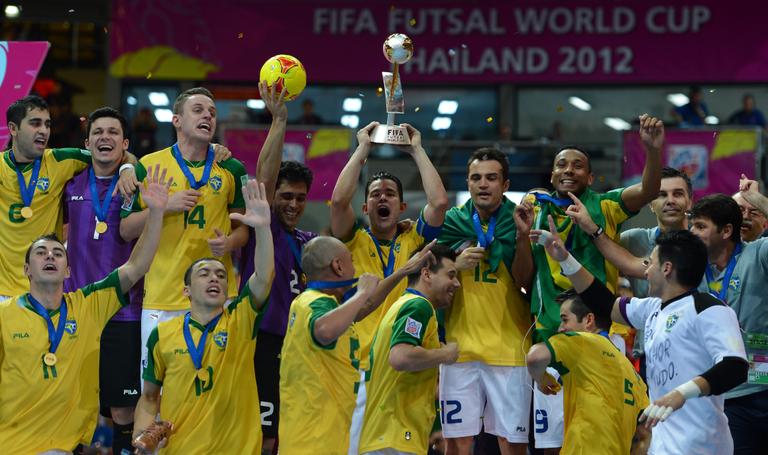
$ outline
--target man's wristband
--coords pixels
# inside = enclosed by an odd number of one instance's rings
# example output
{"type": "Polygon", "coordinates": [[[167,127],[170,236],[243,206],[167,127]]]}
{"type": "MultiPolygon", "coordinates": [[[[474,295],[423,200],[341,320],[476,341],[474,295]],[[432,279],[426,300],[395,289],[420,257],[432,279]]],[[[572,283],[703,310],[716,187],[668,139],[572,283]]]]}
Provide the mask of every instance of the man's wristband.
{"type": "Polygon", "coordinates": [[[129,168],[134,170],[135,172],[135,168],[133,164],[129,163],[125,163],[120,166],[119,169],[118,175],[122,173],[124,170],[129,169],[129,168]]]}
{"type": "Polygon", "coordinates": [[[559,262],[560,267],[563,274],[569,276],[567,275],[572,275],[579,271],[583,266],[569,253],[568,257],[564,260],[559,262]]]}
{"type": "Polygon", "coordinates": [[[590,234],[589,235],[592,240],[596,240],[598,237],[604,233],[604,231],[603,227],[599,226],[598,226],[597,230],[594,233],[590,234]]]}

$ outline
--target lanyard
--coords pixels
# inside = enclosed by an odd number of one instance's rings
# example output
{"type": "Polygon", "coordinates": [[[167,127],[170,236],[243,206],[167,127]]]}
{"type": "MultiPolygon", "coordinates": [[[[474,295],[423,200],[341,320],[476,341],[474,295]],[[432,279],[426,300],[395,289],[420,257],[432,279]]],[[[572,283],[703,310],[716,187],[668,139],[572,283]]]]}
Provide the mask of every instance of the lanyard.
{"type": "Polygon", "coordinates": [[[384,279],[390,276],[394,270],[395,260],[395,243],[397,239],[399,234],[396,232],[393,238],[390,243],[390,249],[387,263],[384,262],[383,255],[380,244],[374,235],[373,235],[368,227],[366,227],[366,231],[373,241],[379,256],[382,266],[384,279]]]}
{"type": "Polygon", "coordinates": [[[103,201],[99,201],[98,189],[96,183],[96,179],[94,171],[92,167],[89,168],[89,186],[92,200],[92,204],[94,212],[98,221],[105,222],[112,199],[112,194],[118,180],[118,174],[114,175],[103,201]]]}
{"type": "Polygon", "coordinates": [[[67,307],[66,302],[62,297],[58,324],[56,328],[54,328],[53,322],[48,312],[43,305],[30,294],[28,293],[26,297],[28,301],[33,307],[36,313],[42,317],[46,321],[47,325],[49,342],[50,342],[49,352],[55,354],[58,347],[63,336],[67,314],[67,307]]]}
{"type": "Polygon", "coordinates": [[[303,247],[302,245],[301,249],[293,236],[293,235],[286,230],[282,230],[285,236],[290,248],[296,263],[296,268],[297,266],[300,271],[301,267],[301,255],[303,247]]]}
{"type": "Polygon", "coordinates": [[[737,261],[737,257],[740,253],[743,245],[739,243],[734,250],[729,261],[721,282],[721,288],[718,294],[712,290],[712,285],[715,283],[710,263],[705,270],[706,272],[706,278],[710,294],[716,297],[726,303],[726,297],[731,278],[737,261]]]}
{"type": "Polygon", "coordinates": [[[428,302],[429,302],[429,299],[422,293],[412,288],[408,287],[405,291],[404,294],[409,293],[416,295],[422,298],[428,302]]]}
{"type": "Polygon", "coordinates": [[[183,332],[185,341],[194,366],[199,371],[202,367],[202,362],[207,336],[209,332],[216,326],[222,314],[218,315],[205,325],[205,327],[199,341],[199,345],[195,346],[189,326],[191,316],[191,312],[187,312],[184,317],[184,321],[183,332]]]}
{"type": "Polygon", "coordinates": [[[186,163],[178,147],[178,142],[172,146],[172,153],[177,163],[189,182],[191,188],[196,190],[207,184],[210,174],[213,162],[214,154],[212,146],[209,145],[204,168],[200,181],[196,180],[186,163]]]}
{"type": "Polygon", "coordinates": [[[347,280],[339,281],[324,281],[318,280],[307,282],[307,289],[318,290],[340,288],[351,286],[342,296],[341,303],[344,303],[356,293],[357,289],[355,285],[359,279],[355,278],[347,280]]]}
{"type": "Polygon", "coordinates": [[[23,173],[21,170],[19,165],[16,161],[12,151],[9,151],[9,156],[14,165],[20,189],[20,193],[25,207],[30,207],[33,199],[41,165],[41,159],[39,158],[34,160],[32,172],[29,184],[26,184],[23,173]]]}
{"type": "Polygon", "coordinates": [[[472,214],[473,225],[480,247],[487,249],[493,241],[496,223],[496,212],[491,216],[488,225],[487,231],[483,233],[479,215],[473,206],[473,216],[472,214]]]}

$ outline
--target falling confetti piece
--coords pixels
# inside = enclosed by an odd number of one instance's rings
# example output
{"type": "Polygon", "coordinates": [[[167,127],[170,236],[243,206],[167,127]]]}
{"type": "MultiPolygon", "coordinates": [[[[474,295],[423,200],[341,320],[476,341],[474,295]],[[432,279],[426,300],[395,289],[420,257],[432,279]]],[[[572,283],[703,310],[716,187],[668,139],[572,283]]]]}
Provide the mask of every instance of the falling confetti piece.
{"type": "Polygon", "coordinates": [[[152,73],[150,72],[148,72],[146,76],[146,79],[151,79],[152,77],[152,73]]]}
{"type": "Polygon", "coordinates": [[[490,116],[486,118],[486,122],[488,123],[492,123],[493,121],[493,117],[490,117],[490,116]]]}
{"type": "Polygon", "coordinates": [[[331,200],[326,200],[325,202],[327,206],[330,206],[331,204],[331,200]]]}
{"type": "Polygon", "coordinates": [[[68,11],[69,13],[73,13],[76,11],[73,9],[69,9],[68,11]]]}
{"type": "Polygon", "coordinates": [[[628,157],[625,155],[623,158],[624,163],[627,163],[628,161],[628,157]]]}
{"type": "Polygon", "coordinates": [[[103,30],[105,34],[108,34],[108,27],[104,26],[106,27],[103,27],[103,30]]]}
{"type": "Polygon", "coordinates": [[[243,34],[242,32],[238,34],[238,38],[241,39],[244,37],[244,32],[243,34]]]}
{"type": "Polygon", "coordinates": [[[715,93],[716,91],[716,89],[711,89],[710,88],[709,93],[715,93]]]}
{"type": "Polygon", "coordinates": [[[456,50],[452,49],[449,49],[448,54],[451,56],[455,56],[456,54],[456,50]]]}
{"type": "Polygon", "coordinates": [[[415,112],[419,112],[420,111],[420,107],[416,107],[414,110],[415,112]]]}
{"type": "Polygon", "coordinates": [[[328,182],[326,182],[328,181],[324,182],[322,186],[325,187],[326,187],[328,182]]]}
{"type": "Polygon", "coordinates": [[[80,121],[81,123],[86,121],[86,118],[84,117],[80,117],[80,121]]]}
{"type": "Polygon", "coordinates": [[[562,112],[564,111],[564,107],[562,105],[558,105],[556,108],[556,112],[562,112]]]}
{"type": "Polygon", "coordinates": [[[417,19],[413,18],[409,21],[409,23],[411,26],[415,26],[417,21],[415,20],[417,19]]]}
{"type": "Polygon", "coordinates": [[[306,138],[306,139],[310,139],[312,138],[312,134],[311,133],[307,133],[306,138]]]}
{"type": "Polygon", "coordinates": [[[377,95],[377,96],[381,96],[383,93],[383,89],[382,87],[378,87],[376,91],[377,95]]]}
{"type": "Polygon", "coordinates": [[[363,97],[364,97],[366,96],[362,93],[358,93],[358,96],[362,98],[363,97]]]}
{"type": "Polygon", "coordinates": [[[467,47],[467,45],[465,44],[461,44],[461,47],[464,49],[468,48],[467,47]]]}
{"type": "Polygon", "coordinates": [[[600,175],[598,179],[600,183],[604,183],[605,181],[606,180],[604,175],[600,175]]]}
{"type": "Polygon", "coordinates": [[[717,134],[717,132],[713,132],[713,138],[716,138],[717,134]]]}
{"type": "Polygon", "coordinates": [[[14,90],[15,89],[17,90],[21,88],[21,84],[15,84],[14,86],[14,90]]]}

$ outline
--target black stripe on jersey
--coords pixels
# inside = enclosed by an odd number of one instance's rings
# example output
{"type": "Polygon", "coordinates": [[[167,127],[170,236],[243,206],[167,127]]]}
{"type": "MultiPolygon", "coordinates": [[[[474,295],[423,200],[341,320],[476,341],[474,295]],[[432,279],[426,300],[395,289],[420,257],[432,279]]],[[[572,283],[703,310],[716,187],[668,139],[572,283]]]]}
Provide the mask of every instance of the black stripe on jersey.
{"type": "Polygon", "coordinates": [[[694,306],[697,314],[699,314],[705,310],[711,307],[721,305],[726,305],[724,302],[708,293],[693,292],[692,296],[694,300],[694,306]]]}

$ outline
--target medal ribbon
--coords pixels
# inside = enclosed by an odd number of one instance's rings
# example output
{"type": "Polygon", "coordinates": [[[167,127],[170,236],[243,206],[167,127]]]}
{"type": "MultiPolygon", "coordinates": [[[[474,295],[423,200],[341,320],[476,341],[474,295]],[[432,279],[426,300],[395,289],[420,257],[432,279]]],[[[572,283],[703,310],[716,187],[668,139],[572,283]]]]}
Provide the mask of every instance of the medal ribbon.
{"type": "Polygon", "coordinates": [[[496,223],[496,212],[492,215],[489,221],[487,231],[483,233],[479,215],[473,206],[473,213],[472,217],[474,229],[476,233],[479,245],[483,248],[488,248],[493,241],[496,223]]]}
{"type": "Polygon", "coordinates": [[[550,195],[541,193],[534,193],[534,196],[538,202],[543,203],[551,203],[559,207],[564,207],[566,208],[574,203],[570,198],[556,198],[550,195]]]}
{"type": "Polygon", "coordinates": [[[390,243],[390,249],[387,263],[384,262],[382,250],[380,245],[378,241],[374,235],[373,235],[368,227],[366,227],[366,231],[373,241],[378,253],[382,266],[384,278],[386,278],[390,276],[394,270],[395,260],[395,246],[398,235],[397,231],[390,243]]]}
{"type": "Polygon", "coordinates": [[[706,274],[706,278],[710,294],[716,297],[726,303],[726,297],[732,275],[737,261],[737,256],[741,253],[742,245],[740,242],[733,251],[725,272],[721,282],[721,287],[719,293],[715,292],[713,289],[713,285],[717,283],[714,279],[710,263],[705,270],[706,274]]]}
{"type": "Polygon", "coordinates": [[[183,333],[189,354],[196,369],[199,370],[202,368],[202,361],[204,353],[205,345],[208,333],[216,326],[222,314],[218,315],[206,324],[202,334],[200,338],[198,346],[195,346],[189,326],[191,316],[191,312],[187,312],[184,317],[183,333]]]}
{"type": "Polygon", "coordinates": [[[100,201],[97,187],[95,174],[93,168],[89,167],[89,185],[92,201],[93,210],[98,221],[103,222],[105,221],[108,213],[108,210],[112,200],[112,194],[118,180],[119,175],[115,174],[113,177],[108,190],[103,201],[100,201]]]}
{"type": "Polygon", "coordinates": [[[190,169],[186,163],[179,149],[178,142],[172,146],[172,153],[177,163],[189,182],[191,188],[197,190],[207,184],[210,174],[214,157],[213,147],[209,145],[206,157],[203,173],[200,180],[196,180],[190,169]]]}
{"type": "Polygon", "coordinates": [[[26,184],[23,173],[21,170],[19,165],[16,161],[12,151],[9,149],[9,158],[14,164],[21,196],[25,207],[30,207],[33,199],[41,165],[41,159],[39,158],[34,160],[31,177],[28,185],[26,184]]]}
{"type": "Polygon", "coordinates": [[[59,311],[59,319],[57,327],[54,329],[53,321],[46,308],[29,293],[26,296],[27,301],[32,305],[36,313],[42,317],[46,321],[48,332],[48,336],[50,344],[49,351],[51,353],[55,353],[63,336],[67,314],[67,305],[63,297],[59,311]]]}
{"type": "Polygon", "coordinates": [[[301,271],[301,258],[302,248],[300,248],[296,240],[290,232],[283,230],[284,234],[288,243],[295,260],[297,266],[301,271]]]}
{"type": "Polygon", "coordinates": [[[354,286],[358,280],[357,278],[340,281],[324,281],[318,280],[307,282],[307,289],[311,289],[318,290],[340,288],[351,286],[353,286],[343,294],[341,301],[343,303],[354,295],[356,291],[356,287],[354,286]]]}

